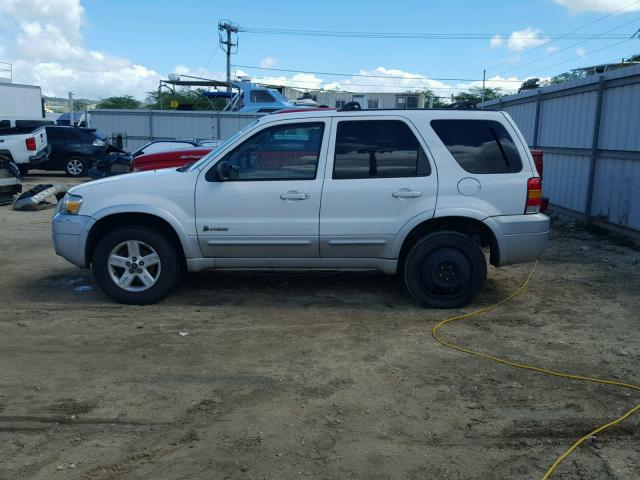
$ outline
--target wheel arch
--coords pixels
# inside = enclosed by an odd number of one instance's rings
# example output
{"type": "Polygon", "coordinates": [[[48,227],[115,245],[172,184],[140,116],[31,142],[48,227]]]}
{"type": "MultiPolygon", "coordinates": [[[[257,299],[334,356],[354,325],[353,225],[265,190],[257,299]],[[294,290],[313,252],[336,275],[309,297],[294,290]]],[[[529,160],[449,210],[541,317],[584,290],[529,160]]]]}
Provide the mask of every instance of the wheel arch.
{"type": "Polygon", "coordinates": [[[462,233],[471,237],[482,247],[489,247],[490,251],[490,263],[493,265],[499,265],[500,253],[499,245],[494,233],[487,225],[477,218],[455,215],[426,219],[412,227],[404,236],[398,252],[398,263],[400,267],[403,263],[405,258],[412,246],[421,238],[427,234],[443,230],[447,230],[462,233]]]}
{"type": "Polygon", "coordinates": [[[85,263],[90,266],[96,244],[101,236],[110,230],[120,227],[129,226],[143,226],[165,234],[167,237],[176,248],[182,260],[185,264],[190,252],[189,246],[186,234],[181,227],[178,227],[167,219],[154,213],[132,211],[134,212],[117,212],[107,213],[100,217],[92,226],[88,233],[85,245],[85,263]]]}

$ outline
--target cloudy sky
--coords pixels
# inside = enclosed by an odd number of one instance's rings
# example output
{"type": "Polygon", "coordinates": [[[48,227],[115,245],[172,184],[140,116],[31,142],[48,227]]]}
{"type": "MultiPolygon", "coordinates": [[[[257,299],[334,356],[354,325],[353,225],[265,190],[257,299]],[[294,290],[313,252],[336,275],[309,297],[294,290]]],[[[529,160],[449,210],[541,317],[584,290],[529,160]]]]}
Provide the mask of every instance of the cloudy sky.
{"type": "Polygon", "coordinates": [[[234,70],[265,82],[310,88],[339,88],[354,91],[398,91],[427,87],[444,96],[479,81],[485,68],[491,85],[513,90],[528,76],[547,77],[576,67],[611,61],[640,52],[640,40],[597,38],[598,34],[630,36],[640,28],[640,0],[547,0],[491,1],[459,0],[455,4],[448,2],[353,0],[349,2],[329,0],[316,4],[293,1],[267,2],[249,0],[236,5],[200,0],[165,1],[157,0],[0,0],[0,61],[12,63],[14,82],[41,85],[44,94],[63,96],[71,90],[79,97],[92,98],[129,94],[142,98],[171,72],[216,78],[224,78],[224,55],[218,47],[217,21],[225,17],[248,29],[283,29],[361,32],[392,32],[442,34],[484,34],[477,39],[376,38],[352,36],[298,36],[240,32],[238,54],[233,56],[234,70]],[[572,31],[587,38],[556,38],[572,31]]]}

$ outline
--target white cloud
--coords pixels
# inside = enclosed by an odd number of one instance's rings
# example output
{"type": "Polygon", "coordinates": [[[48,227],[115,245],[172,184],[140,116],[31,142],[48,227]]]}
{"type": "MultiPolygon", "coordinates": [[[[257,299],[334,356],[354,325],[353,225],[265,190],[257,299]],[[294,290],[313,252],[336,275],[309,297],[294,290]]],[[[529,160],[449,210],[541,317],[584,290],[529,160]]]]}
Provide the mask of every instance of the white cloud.
{"type": "Polygon", "coordinates": [[[625,9],[618,13],[625,13],[640,10],[640,3],[636,3],[630,6],[630,0],[554,0],[555,3],[567,7],[572,13],[576,13],[588,11],[607,13],[612,13],[623,8],[625,9]]]}
{"type": "Polygon", "coordinates": [[[550,46],[545,49],[546,53],[551,54],[556,52],[559,51],[559,47],[555,46],[550,46]]]}
{"type": "Polygon", "coordinates": [[[586,57],[587,53],[586,49],[582,48],[577,48],[576,50],[576,54],[582,58],[586,57]]]}
{"type": "Polygon", "coordinates": [[[541,31],[539,29],[535,29],[528,27],[527,29],[512,32],[508,40],[507,45],[510,50],[520,51],[526,48],[537,46],[548,42],[550,40],[539,36],[541,31]]]}
{"type": "Polygon", "coordinates": [[[81,27],[85,23],[84,12],[79,0],[0,0],[0,16],[5,26],[0,32],[0,42],[4,47],[3,60],[13,63],[13,77],[15,82],[40,85],[44,95],[66,96],[68,91],[73,91],[78,97],[97,98],[114,95],[132,94],[140,98],[144,97],[146,92],[156,89],[160,75],[152,69],[135,63],[128,59],[85,48],[81,27]]]}
{"type": "Polygon", "coordinates": [[[265,68],[270,68],[276,65],[277,63],[277,59],[271,56],[266,56],[268,57],[263,58],[260,63],[260,67],[265,68]]]}
{"type": "Polygon", "coordinates": [[[490,47],[493,47],[491,48],[502,46],[504,43],[504,39],[503,37],[499,35],[495,35],[495,36],[491,38],[490,43],[490,47]]]}

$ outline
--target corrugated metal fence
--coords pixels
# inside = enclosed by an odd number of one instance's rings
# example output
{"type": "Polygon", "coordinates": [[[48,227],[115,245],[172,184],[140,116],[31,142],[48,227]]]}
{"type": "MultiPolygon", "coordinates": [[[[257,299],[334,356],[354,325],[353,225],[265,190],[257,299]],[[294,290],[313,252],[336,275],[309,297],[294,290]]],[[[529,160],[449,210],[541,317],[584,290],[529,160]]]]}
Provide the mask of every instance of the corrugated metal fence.
{"type": "Polygon", "coordinates": [[[555,207],[604,226],[637,236],[640,232],[640,66],[634,66],[527,92],[484,103],[485,109],[503,110],[509,113],[518,125],[530,146],[544,149],[544,193],[555,207]]]}
{"type": "Polygon", "coordinates": [[[131,151],[136,149],[152,140],[181,138],[188,139],[206,140],[215,139],[224,140],[263,114],[241,113],[232,113],[208,111],[137,110],[96,110],[90,111],[89,125],[109,137],[121,134],[123,139],[125,149],[131,151]]]}

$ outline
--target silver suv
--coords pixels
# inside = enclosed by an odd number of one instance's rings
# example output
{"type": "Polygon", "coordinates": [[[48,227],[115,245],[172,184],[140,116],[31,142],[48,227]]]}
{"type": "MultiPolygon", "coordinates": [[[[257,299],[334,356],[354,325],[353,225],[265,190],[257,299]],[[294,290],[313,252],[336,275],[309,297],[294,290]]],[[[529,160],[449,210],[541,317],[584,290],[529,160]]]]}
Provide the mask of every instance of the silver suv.
{"type": "Polygon", "coordinates": [[[177,285],[183,272],[208,268],[301,269],[376,269],[389,274],[400,273],[411,296],[422,305],[439,308],[456,308],[471,302],[483,287],[487,273],[484,248],[492,265],[499,266],[534,260],[542,253],[548,238],[549,218],[540,213],[541,181],[526,142],[510,117],[502,112],[443,110],[397,110],[353,111],[315,110],[266,116],[246,127],[192,166],[131,174],[75,186],[61,202],[53,219],[53,238],[56,252],[78,266],[92,268],[97,283],[105,293],[118,302],[137,304],[156,303],[177,285]]]}

